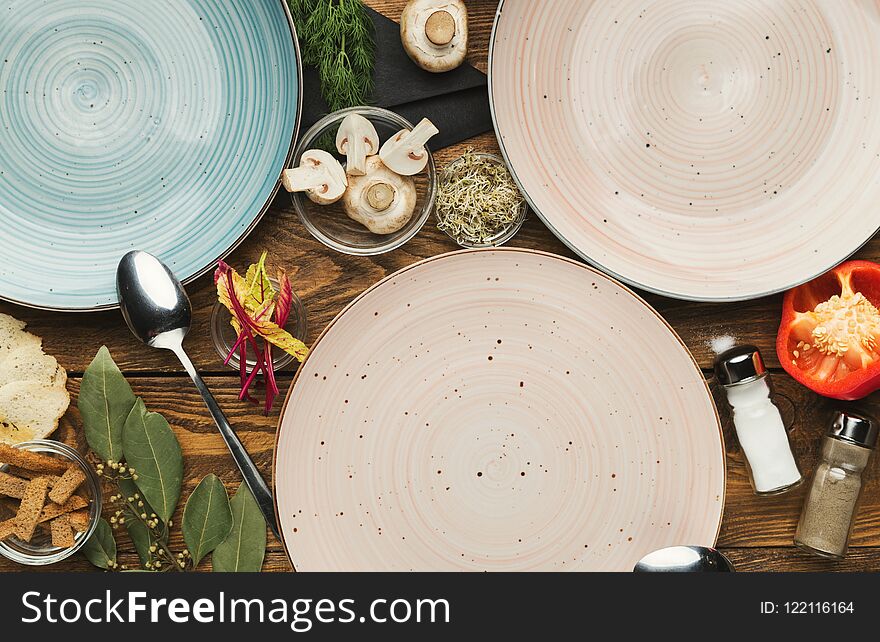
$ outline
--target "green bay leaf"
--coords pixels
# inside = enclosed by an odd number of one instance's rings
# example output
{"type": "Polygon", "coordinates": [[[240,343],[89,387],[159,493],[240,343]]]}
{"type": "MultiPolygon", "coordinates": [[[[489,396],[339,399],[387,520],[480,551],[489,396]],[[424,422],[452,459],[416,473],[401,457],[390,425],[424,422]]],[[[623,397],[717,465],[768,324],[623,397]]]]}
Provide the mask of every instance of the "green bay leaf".
{"type": "Polygon", "coordinates": [[[123,434],[123,450],[127,464],[134,468],[138,478],[135,483],[142,496],[162,521],[167,523],[173,514],[180,496],[183,470],[183,461],[181,449],[177,439],[166,420],[160,414],[147,411],[142,400],[138,398],[124,425],[123,434]]]}
{"type": "Polygon", "coordinates": [[[257,572],[261,570],[265,554],[267,538],[266,523],[257,503],[246,484],[242,483],[230,501],[233,520],[233,526],[227,538],[217,546],[212,555],[213,572],[257,572]]]}
{"type": "Polygon", "coordinates": [[[203,557],[212,551],[227,538],[233,526],[233,518],[227,493],[223,484],[215,474],[209,474],[203,478],[188,499],[185,506],[182,521],[182,534],[196,567],[203,557]]]}
{"type": "MultiPolygon", "coordinates": [[[[151,559],[149,549],[152,543],[149,529],[142,520],[129,517],[125,523],[125,528],[134,546],[142,565],[151,559]]],[[[129,478],[120,478],[117,483],[120,492],[127,502],[131,496],[134,510],[140,511],[139,514],[145,514],[149,517],[153,510],[143,498],[139,500],[134,496],[139,492],[133,480],[129,478]],[[137,507],[138,501],[144,502],[144,507],[137,507]]]]}
{"type": "Polygon", "coordinates": [[[78,408],[82,417],[86,439],[91,449],[104,461],[119,461],[123,455],[122,433],[124,424],[135,403],[135,395],[112,358],[106,347],[102,346],[93,360],[83,374],[78,401],[78,408]]]}
{"type": "Polygon", "coordinates": [[[149,529],[141,520],[127,519],[125,525],[126,530],[134,546],[142,565],[150,560],[150,547],[152,543],[149,529]]]}
{"type": "Polygon", "coordinates": [[[85,543],[81,549],[81,551],[91,564],[99,568],[108,569],[116,560],[116,543],[112,533],[112,529],[105,519],[100,518],[93,534],[85,543]]]}

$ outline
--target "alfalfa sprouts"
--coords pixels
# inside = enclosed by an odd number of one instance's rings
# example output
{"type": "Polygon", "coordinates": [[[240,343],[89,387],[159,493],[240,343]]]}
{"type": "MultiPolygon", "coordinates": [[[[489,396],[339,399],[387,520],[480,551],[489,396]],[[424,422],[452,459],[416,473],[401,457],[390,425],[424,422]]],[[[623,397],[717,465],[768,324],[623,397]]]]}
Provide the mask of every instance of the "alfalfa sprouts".
{"type": "Polygon", "coordinates": [[[474,153],[473,149],[468,149],[462,156],[448,165],[441,174],[436,202],[436,212],[438,227],[462,246],[489,246],[507,230],[517,223],[524,214],[524,199],[503,162],[490,155],[474,153]]]}

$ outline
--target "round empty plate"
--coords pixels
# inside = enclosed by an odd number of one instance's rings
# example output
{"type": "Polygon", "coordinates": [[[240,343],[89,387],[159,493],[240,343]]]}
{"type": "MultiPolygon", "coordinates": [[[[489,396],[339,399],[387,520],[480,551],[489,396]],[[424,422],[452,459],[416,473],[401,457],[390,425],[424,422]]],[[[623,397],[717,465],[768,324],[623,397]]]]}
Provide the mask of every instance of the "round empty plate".
{"type": "Polygon", "coordinates": [[[131,249],[144,249],[160,257],[184,280],[196,277],[241,241],[268,206],[290,154],[298,119],[300,99],[298,53],[289,14],[283,0],[165,0],[147,5],[135,0],[55,0],[51,2],[11,2],[3,5],[0,28],[0,215],[4,243],[0,255],[0,297],[35,307],[71,310],[99,309],[116,305],[115,272],[119,259],[131,249]]]}
{"type": "Polygon", "coordinates": [[[283,412],[275,454],[275,497],[285,545],[297,571],[591,570],[628,571],[646,552],[683,542],[713,545],[720,525],[725,485],[725,465],[719,420],[702,374],[677,335],[643,300],[597,271],[573,261],[534,251],[510,249],[460,252],[427,260],[390,276],[356,299],[326,330],[299,371],[283,412]]]}
{"type": "Polygon", "coordinates": [[[873,108],[880,91],[880,3],[854,0],[668,0],[613,2],[594,0],[501,0],[491,47],[490,92],[497,133],[513,172],[537,213],[562,240],[587,260],[630,283],[657,293],[686,299],[716,301],[746,299],[787,289],[822,273],[856,250],[877,231],[876,203],[880,200],[880,125],[873,108]]]}

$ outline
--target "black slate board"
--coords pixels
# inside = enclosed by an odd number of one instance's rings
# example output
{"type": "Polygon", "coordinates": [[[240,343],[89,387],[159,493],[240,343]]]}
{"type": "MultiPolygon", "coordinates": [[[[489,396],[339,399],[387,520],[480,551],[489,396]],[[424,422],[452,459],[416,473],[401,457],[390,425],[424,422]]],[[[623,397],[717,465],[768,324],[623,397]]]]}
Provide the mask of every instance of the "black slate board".
{"type": "MultiPolygon", "coordinates": [[[[433,150],[448,146],[493,129],[488,99],[487,78],[483,73],[466,63],[455,70],[440,74],[435,74],[421,70],[407,56],[400,41],[398,24],[373,10],[368,9],[375,26],[376,56],[374,76],[375,86],[372,104],[395,111],[414,124],[427,116],[441,132],[428,144],[433,150]]],[[[318,74],[314,68],[306,67],[304,71],[303,111],[301,132],[304,132],[329,111],[321,95],[318,74]]]]}

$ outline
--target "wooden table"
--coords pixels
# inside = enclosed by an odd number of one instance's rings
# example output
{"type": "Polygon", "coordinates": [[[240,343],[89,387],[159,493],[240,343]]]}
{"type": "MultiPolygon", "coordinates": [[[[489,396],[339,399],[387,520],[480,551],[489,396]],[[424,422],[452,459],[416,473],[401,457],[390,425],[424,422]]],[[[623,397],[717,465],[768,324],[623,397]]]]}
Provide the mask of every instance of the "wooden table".
{"type": "MultiPolygon", "coordinates": [[[[0,310],[26,321],[31,331],[43,337],[45,347],[69,372],[71,393],[76,396],[83,371],[101,345],[106,344],[133,387],[151,410],[163,413],[176,431],[185,455],[183,500],[205,473],[216,472],[233,491],[241,479],[196,390],[170,352],[146,349],[132,338],[117,311],[93,314],[62,314],[42,312],[0,303],[0,310]]],[[[742,571],[880,570],[880,476],[869,479],[847,559],[835,563],[807,556],[793,547],[792,540],[805,489],[775,498],[758,498],[751,492],[741,452],[724,405],[718,404],[725,425],[728,471],[726,506],[718,545],[742,571]]],[[[252,235],[228,259],[232,265],[243,267],[256,260],[263,249],[294,272],[294,287],[307,306],[310,341],[355,296],[386,275],[419,260],[458,248],[430,222],[416,238],[399,250],[377,257],[348,257],[329,250],[309,235],[291,208],[289,198],[282,193],[252,235]]],[[[787,420],[793,423],[792,440],[804,472],[810,475],[816,463],[821,437],[833,409],[845,405],[821,398],[797,384],[779,368],[774,346],[781,305],[781,296],[734,304],[687,303],[647,294],[643,295],[671,323],[689,347],[707,376],[711,376],[713,338],[728,335],[759,346],[773,372],[779,401],[787,420]]],[[[210,341],[208,324],[215,295],[211,277],[203,277],[188,287],[195,308],[194,326],[186,347],[265,476],[269,479],[278,408],[267,418],[254,406],[237,401],[238,376],[223,366],[210,341]]],[[[468,0],[471,40],[470,63],[486,72],[488,44],[497,1],[468,0]]],[[[573,256],[533,214],[511,244],[573,256]]],[[[436,154],[441,166],[471,146],[481,151],[498,152],[495,135],[488,133],[436,154]]],[[[264,571],[287,571],[291,568],[280,543],[270,536],[264,571]]],[[[368,0],[368,4],[396,20],[406,0],[368,0]]],[[[120,536],[120,562],[135,565],[138,561],[125,535],[120,536]]],[[[859,254],[859,258],[880,261],[880,240],[874,239],[859,254]]],[[[80,557],[45,570],[86,570],[92,567],[80,557]]],[[[880,396],[874,394],[858,406],[880,416],[880,396]]],[[[285,372],[278,378],[282,391],[287,391],[293,372],[285,372]]],[[[183,548],[177,527],[171,543],[175,551],[183,548]]],[[[21,568],[0,559],[0,572],[21,568]]],[[[74,407],[69,419],[79,420],[74,407]]]]}

